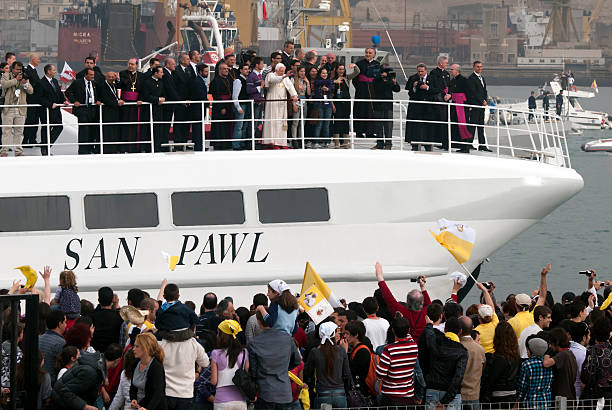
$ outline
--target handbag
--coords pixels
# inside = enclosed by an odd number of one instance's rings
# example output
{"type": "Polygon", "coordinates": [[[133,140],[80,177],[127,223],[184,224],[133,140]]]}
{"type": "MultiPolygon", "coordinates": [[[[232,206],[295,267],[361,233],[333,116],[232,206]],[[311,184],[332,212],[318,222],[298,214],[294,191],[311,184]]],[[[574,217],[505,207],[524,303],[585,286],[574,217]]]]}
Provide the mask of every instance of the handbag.
{"type": "Polygon", "coordinates": [[[232,381],[249,401],[254,401],[257,395],[258,391],[258,385],[244,368],[244,362],[246,354],[245,355],[243,351],[243,356],[241,365],[236,371],[232,379],[232,381]]]}
{"type": "Polygon", "coordinates": [[[349,408],[358,407],[369,407],[369,402],[359,389],[357,385],[351,381],[350,384],[346,392],[346,396],[347,404],[349,408]]]}

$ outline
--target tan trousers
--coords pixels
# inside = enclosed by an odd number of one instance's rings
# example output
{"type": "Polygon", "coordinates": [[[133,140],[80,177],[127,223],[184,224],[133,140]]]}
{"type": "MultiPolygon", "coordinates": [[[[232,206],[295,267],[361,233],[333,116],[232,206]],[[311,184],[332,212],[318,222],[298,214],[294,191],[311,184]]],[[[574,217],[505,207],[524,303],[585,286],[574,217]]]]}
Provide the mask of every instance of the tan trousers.
{"type": "Polygon", "coordinates": [[[24,125],[25,121],[25,116],[20,114],[19,108],[9,108],[7,112],[2,114],[2,123],[4,126],[2,132],[2,147],[0,154],[7,156],[9,148],[12,148],[16,155],[20,155],[23,154],[23,150],[21,146],[23,138],[24,125]]]}

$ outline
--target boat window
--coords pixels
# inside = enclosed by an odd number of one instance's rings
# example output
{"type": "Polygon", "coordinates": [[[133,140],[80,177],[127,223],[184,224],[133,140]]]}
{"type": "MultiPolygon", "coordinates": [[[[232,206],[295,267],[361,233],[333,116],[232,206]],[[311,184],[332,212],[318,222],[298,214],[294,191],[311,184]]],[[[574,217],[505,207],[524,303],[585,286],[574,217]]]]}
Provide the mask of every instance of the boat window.
{"type": "Polygon", "coordinates": [[[157,196],[153,193],[132,193],[128,194],[112,194],[86,195],[84,199],[85,221],[88,229],[102,229],[125,228],[150,227],[156,227],[159,222],[157,202],[157,196]]]}
{"type": "Polygon", "coordinates": [[[68,230],[71,226],[69,199],[67,196],[41,196],[37,197],[8,197],[0,198],[0,232],[52,231],[59,230],[68,230]]]}
{"type": "Polygon", "coordinates": [[[328,192],[326,188],[307,188],[303,189],[281,189],[259,190],[257,194],[259,211],[259,219],[261,223],[315,222],[326,221],[330,220],[328,192]]]}
{"type": "Polygon", "coordinates": [[[172,194],[172,209],[173,221],[176,226],[217,225],[226,225],[243,224],[245,221],[245,217],[243,195],[242,191],[204,191],[202,192],[176,192],[172,194]]]}

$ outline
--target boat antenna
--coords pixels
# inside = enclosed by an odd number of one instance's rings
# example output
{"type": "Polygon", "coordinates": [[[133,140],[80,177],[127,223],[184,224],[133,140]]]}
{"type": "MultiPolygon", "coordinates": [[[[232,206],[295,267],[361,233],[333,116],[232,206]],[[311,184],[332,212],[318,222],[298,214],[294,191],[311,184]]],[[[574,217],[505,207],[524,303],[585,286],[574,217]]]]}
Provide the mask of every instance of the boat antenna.
{"type": "Polygon", "coordinates": [[[383,21],[381,16],[376,6],[375,2],[371,3],[375,10],[381,23],[383,24],[384,28],[385,31],[390,43],[395,55],[401,69],[406,81],[408,80],[408,78],[402,64],[395,47],[387,27],[386,23],[383,21]]]}

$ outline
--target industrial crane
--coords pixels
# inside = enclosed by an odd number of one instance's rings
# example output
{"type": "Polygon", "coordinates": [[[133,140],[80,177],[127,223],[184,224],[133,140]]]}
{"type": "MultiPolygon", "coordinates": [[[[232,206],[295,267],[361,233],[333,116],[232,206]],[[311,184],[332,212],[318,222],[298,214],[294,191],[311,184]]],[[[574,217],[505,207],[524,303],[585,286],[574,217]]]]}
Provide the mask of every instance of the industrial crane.
{"type": "Polygon", "coordinates": [[[590,45],[591,39],[591,35],[597,21],[605,3],[606,3],[606,0],[599,0],[596,6],[590,16],[585,16],[583,20],[583,42],[590,45]]]}

